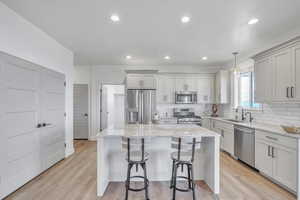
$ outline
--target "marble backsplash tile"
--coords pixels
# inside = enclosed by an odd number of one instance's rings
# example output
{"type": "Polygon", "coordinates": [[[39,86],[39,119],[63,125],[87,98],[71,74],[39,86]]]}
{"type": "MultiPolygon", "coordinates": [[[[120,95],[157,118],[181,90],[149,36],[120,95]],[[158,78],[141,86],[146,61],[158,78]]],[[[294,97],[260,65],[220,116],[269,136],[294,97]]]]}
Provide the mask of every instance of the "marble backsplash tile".
{"type": "Polygon", "coordinates": [[[211,104],[195,104],[191,105],[179,104],[158,104],[157,107],[157,113],[159,114],[160,118],[169,118],[173,117],[173,109],[176,108],[192,108],[194,111],[196,115],[202,116],[204,112],[211,110],[211,104]]]}
{"type": "MultiPolygon", "coordinates": [[[[289,125],[300,126],[300,104],[294,104],[290,103],[292,104],[264,104],[263,106],[263,110],[261,111],[252,111],[252,114],[255,122],[259,122],[263,123],[281,125],[289,125]]],[[[233,118],[234,118],[235,114],[234,110],[228,105],[222,106],[222,108],[224,117],[233,118]]]]}

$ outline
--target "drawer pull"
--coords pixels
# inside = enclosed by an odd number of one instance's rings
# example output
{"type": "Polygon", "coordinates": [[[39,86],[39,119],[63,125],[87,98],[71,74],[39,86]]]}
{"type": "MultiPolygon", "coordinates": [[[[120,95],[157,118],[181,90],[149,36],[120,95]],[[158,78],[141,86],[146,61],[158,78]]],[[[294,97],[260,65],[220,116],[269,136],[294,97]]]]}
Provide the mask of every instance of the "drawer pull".
{"type": "Polygon", "coordinates": [[[270,136],[266,136],[267,139],[269,139],[277,141],[278,139],[270,136]]]}

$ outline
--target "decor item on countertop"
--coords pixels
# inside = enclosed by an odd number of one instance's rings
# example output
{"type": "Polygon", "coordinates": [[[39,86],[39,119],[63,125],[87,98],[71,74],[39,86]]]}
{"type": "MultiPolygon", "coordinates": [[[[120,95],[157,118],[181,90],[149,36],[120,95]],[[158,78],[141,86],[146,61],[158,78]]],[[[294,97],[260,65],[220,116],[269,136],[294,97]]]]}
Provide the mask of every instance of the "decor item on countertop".
{"type": "Polygon", "coordinates": [[[218,108],[217,104],[213,104],[212,107],[212,115],[210,116],[214,117],[218,117],[217,111],[218,113],[218,108]]]}
{"type": "Polygon", "coordinates": [[[152,121],[154,124],[158,124],[160,119],[159,115],[157,114],[159,113],[155,113],[152,121]]]}
{"type": "Polygon", "coordinates": [[[296,133],[300,134],[300,127],[293,126],[289,126],[281,125],[281,126],[287,133],[298,134],[296,133]]]}

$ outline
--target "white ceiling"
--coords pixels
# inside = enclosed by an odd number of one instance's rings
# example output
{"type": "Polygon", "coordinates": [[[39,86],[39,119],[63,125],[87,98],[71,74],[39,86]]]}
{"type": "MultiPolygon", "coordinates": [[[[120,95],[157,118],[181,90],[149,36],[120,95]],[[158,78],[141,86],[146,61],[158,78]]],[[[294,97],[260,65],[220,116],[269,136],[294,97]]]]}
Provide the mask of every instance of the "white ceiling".
{"type": "Polygon", "coordinates": [[[300,0],[294,0],[160,0],[50,0],[46,1],[36,0],[0,0],[5,4],[40,28],[75,53],[75,65],[96,64],[119,64],[142,65],[222,65],[232,59],[232,51],[239,51],[243,57],[270,44],[277,39],[300,27],[300,0]],[[121,21],[117,24],[113,24],[109,19],[110,15],[115,13],[119,14],[121,21]],[[181,24],[180,17],[187,14],[192,18],[189,24],[181,24]],[[260,20],[258,24],[250,26],[246,23],[254,16],[260,20]],[[133,57],[130,61],[126,61],[125,56],[129,54],[133,57]],[[167,54],[172,58],[168,61],[163,59],[167,54]],[[207,56],[209,60],[201,61],[202,56],[207,56]]]}

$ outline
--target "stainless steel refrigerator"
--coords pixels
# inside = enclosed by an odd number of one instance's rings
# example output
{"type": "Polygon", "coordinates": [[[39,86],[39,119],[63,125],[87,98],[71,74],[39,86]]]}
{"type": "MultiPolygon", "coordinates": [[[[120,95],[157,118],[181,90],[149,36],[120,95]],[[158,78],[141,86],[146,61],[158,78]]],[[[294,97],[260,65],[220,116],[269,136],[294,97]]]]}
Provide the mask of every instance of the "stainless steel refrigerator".
{"type": "Polygon", "coordinates": [[[156,111],[156,90],[152,90],[148,89],[146,90],[132,89],[128,89],[127,92],[127,122],[129,123],[150,124],[152,123],[153,118],[156,111]]]}

